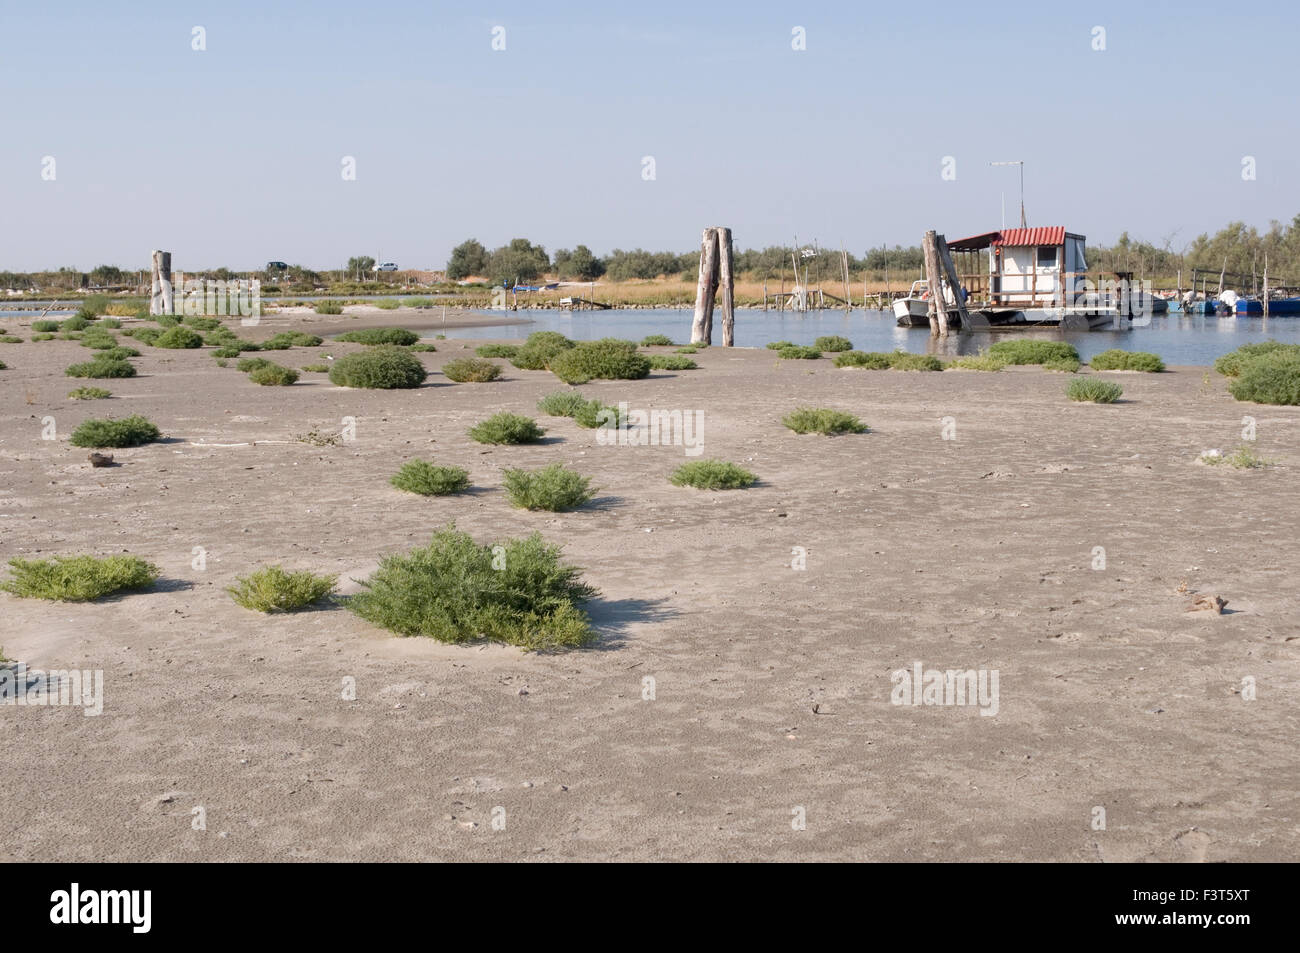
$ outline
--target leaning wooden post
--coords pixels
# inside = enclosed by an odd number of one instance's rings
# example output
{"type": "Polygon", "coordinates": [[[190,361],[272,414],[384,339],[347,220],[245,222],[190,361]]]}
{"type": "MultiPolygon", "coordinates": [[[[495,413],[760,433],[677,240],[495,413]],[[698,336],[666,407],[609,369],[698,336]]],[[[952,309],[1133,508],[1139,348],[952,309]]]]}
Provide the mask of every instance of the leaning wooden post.
{"type": "Polygon", "coordinates": [[[174,302],[171,269],[171,253],[157,250],[152,251],[152,280],[150,314],[172,314],[174,302]]]}
{"type": "Polygon", "coordinates": [[[923,236],[923,250],[928,289],[931,296],[929,312],[930,331],[932,336],[948,334],[946,305],[943,300],[942,281],[936,245],[936,232],[928,229],[923,236]]]}
{"type": "Polygon", "coordinates": [[[718,259],[718,237],[716,228],[705,228],[702,238],[700,265],[692,333],[692,343],[700,343],[711,344],[713,307],[717,281],[718,259]]]}
{"type": "Polygon", "coordinates": [[[722,317],[722,347],[734,347],[734,289],[732,256],[733,252],[732,233],[730,227],[718,227],[716,231],[718,239],[718,274],[719,282],[718,291],[720,298],[722,317]]]}
{"type": "Polygon", "coordinates": [[[962,328],[970,328],[970,319],[961,292],[961,285],[949,250],[943,235],[936,235],[936,251],[943,270],[946,275],[949,286],[953,291],[957,311],[961,320],[962,328]]]}

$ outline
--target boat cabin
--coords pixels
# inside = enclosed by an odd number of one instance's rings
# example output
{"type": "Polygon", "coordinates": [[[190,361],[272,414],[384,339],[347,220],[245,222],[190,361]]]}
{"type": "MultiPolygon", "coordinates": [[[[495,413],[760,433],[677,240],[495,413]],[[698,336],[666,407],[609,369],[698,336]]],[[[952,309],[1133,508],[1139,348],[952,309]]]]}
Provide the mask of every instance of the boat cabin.
{"type": "Polygon", "coordinates": [[[1085,236],[1067,232],[1063,226],[1003,229],[948,242],[961,283],[967,290],[972,301],[982,301],[993,307],[1048,307],[1061,305],[1084,289],[1083,283],[1087,266],[1085,255],[1085,236]]]}

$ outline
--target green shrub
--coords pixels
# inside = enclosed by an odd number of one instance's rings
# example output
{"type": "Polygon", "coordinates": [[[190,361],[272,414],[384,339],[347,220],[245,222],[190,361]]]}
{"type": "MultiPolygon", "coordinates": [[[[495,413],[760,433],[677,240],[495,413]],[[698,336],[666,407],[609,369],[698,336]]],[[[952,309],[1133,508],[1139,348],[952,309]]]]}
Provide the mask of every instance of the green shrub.
{"type": "Polygon", "coordinates": [[[552,359],[557,355],[576,346],[574,342],[557,332],[542,331],[531,334],[510,360],[518,369],[541,370],[548,368],[552,359]]]}
{"type": "Polygon", "coordinates": [[[88,327],[92,324],[92,319],[86,317],[79,313],[71,317],[64,320],[59,324],[60,331],[81,331],[88,327]]]}
{"type": "Polygon", "coordinates": [[[825,352],[846,352],[852,350],[852,343],[848,339],[841,336],[822,336],[815,338],[814,347],[820,351],[825,352]]]}
{"type": "Polygon", "coordinates": [[[428,308],[433,306],[433,300],[427,297],[419,296],[411,296],[402,303],[406,307],[415,309],[428,308]]]}
{"type": "Polygon", "coordinates": [[[163,332],[152,344],[158,348],[173,349],[194,349],[203,346],[203,340],[200,334],[193,330],[182,325],[178,325],[163,332]]]}
{"type": "Polygon", "coordinates": [[[942,371],[944,366],[940,359],[932,355],[923,355],[900,352],[895,352],[890,355],[891,361],[891,369],[907,371],[942,371]]]}
{"type": "Polygon", "coordinates": [[[402,556],[384,557],[378,570],[362,584],[365,590],[348,600],[348,608],[367,621],[403,636],[428,636],[447,643],[465,643],[482,639],[503,642],[531,650],[584,646],[595,640],[590,622],[581,607],[599,593],[580,581],[581,569],[560,563],[558,547],[547,545],[538,533],[526,539],[505,540],[494,554],[493,547],[478,544],[451,525],[435,534],[429,546],[402,556]]]}
{"type": "Polygon", "coordinates": [[[405,463],[389,482],[396,488],[421,495],[448,495],[462,491],[469,486],[468,471],[454,466],[436,466],[423,460],[415,460],[405,463]]]}
{"type": "Polygon", "coordinates": [[[85,378],[127,378],[136,376],[136,368],[126,360],[120,359],[107,358],[97,355],[92,361],[75,364],[65,369],[65,376],[85,378]]]}
{"type": "Polygon", "coordinates": [[[797,345],[793,345],[782,348],[776,352],[781,359],[820,359],[823,355],[817,348],[797,345]]]}
{"type": "Polygon", "coordinates": [[[882,352],[865,352],[853,350],[838,353],[834,359],[834,366],[840,368],[861,368],[873,370],[885,370],[891,367],[893,358],[891,354],[882,352]]]}
{"type": "Polygon", "coordinates": [[[107,350],[117,346],[117,340],[111,333],[92,331],[84,332],[80,342],[81,346],[94,350],[107,350]]]}
{"type": "Polygon", "coordinates": [[[953,368],[989,372],[1001,371],[1007,364],[1005,360],[986,353],[982,353],[978,355],[961,357],[949,362],[948,368],[953,368]]]}
{"type": "Polygon", "coordinates": [[[618,407],[604,405],[600,400],[590,400],[579,407],[572,416],[578,425],[587,429],[592,429],[598,427],[619,427],[622,423],[618,407]]]}
{"type": "Polygon", "coordinates": [[[36,342],[48,341],[54,339],[55,335],[51,333],[38,333],[31,336],[31,341],[36,342]]]}
{"type": "Polygon", "coordinates": [[[123,346],[115,346],[107,350],[102,351],[97,355],[97,359],[110,360],[123,360],[130,357],[136,357],[140,356],[140,352],[134,348],[123,346]]]}
{"type": "Polygon", "coordinates": [[[111,392],[105,389],[93,387],[81,387],[70,391],[67,395],[69,399],[82,400],[87,400],[104,399],[111,396],[111,392]]]}
{"type": "Polygon", "coordinates": [[[324,341],[320,337],[302,332],[280,332],[260,344],[260,350],[282,350],[294,347],[312,347],[321,345],[324,341]]]}
{"type": "Polygon", "coordinates": [[[1216,466],[1225,465],[1237,469],[1254,469],[1270,466],[1274,462],[1261,457],[1249,444],[1243,444],[1230,454],[1223,454],[1216,451],[1208,451],[1200,455],[1200,461],[1208,465],[1216,466]]]}
{"type": "Polygon", "coordinates": [[[547,395],[538,402],[537,409],[549,416],[572,417],[589,402],[575,391],[560,391],[547,395]]]}
{"type": "Polygon", "coordinates": [[[121,327],[121,321],[115,317],[107,317],[99,320],[98,323],[101,326],[106,328],[117,329],[121,327]]]}
{"type": "Polygon", "coordinates": [[[645,347],[657,346],[668,347],[674,347],[675,345],[671,338],[662,334],[651,334],[641,340],[640,346],[645,347]]]}
{"type": "Polygon", "coordinates": [[[1277,351],[1263,356],[1247,360],[1242,366],[1239,376],[1229,383],[1229,390],[1233,397],[1240,401],[1250,401],[1263,404],[1292,405],[1300,404],[1300,353],[1277,351]]]}
{"type": "Polygon", "coordinates": [[[557,463],[538,470],[508,469],[503,472],[503,484],[509,501],[515,506],[530,510],[543,510],[553,512],[563,512],[579,508],[596,494],[590,486],[591,480],[557,463]]]}
{"type": "Polygon", "coordinates": [[[268,362],[265,366],[259,367],[250,372],[248,376],[253,383],[264,386],[286,386],[294,384],[299,379],[299,371],[268,362]]]}
{"type": "Polygon", "coordinates": [[[240,350],[236,347],[223,346],[218,348],[213,351],[213,357],[218,359],[235,358],[239,356],[240,350]]]}
{"type": "Polygon", "coordinates": [[[833,409],[801,407],[783,418],[783,425],[799,434],[816,433],[827,435],[867,432],[869,428],[854,415],[833,409]]]}
{"type": "Polygon", "coordinates": [[[157,328],[145,327],[133,329],[130,334],[136,341],[150,346],[154,345],[163,332],[157,328]]]}
{"type": "Polygon", "coordinates": [[[1099,353],[1091,358],[1088,363],[1095,370],[1125,370],[1151,372],[1160,372],[1165,370],[1165,363],[1156,355],[1149,352],[1130,352],[1118,349],[1110,349],[1099,353]]]}
{"type": "Polygon", "coordinates": [[[1078,352],[1070,343],[1058,341],[1019,339],[995,342],[988,351],[991,355],[1014,365],[1042,364],[1057,360],[1079,360],[1078,352]]]}
{"type": "Polygon", "coordinates": [[[367,351],[349,354],[333,362],[330,371],[330,381],[336,385],[357,388],[397,389],[419,387],[427,376],[427,372],[418,358],[401,347],[390,345],[378,345],[367,351]]]}
{"type": "Polygon", "coordinates": [[[80,340],[82,336],[82,332],[78,331],[64,331],[59,333],[58,338],[65,340],[80,340]]]}
{"type": "Polygon", "coordinates": [[[698,353],[699,347],[693,346],[685,346],[676,349],[674,353],[679,354],[694,354],[698,353]]]}
{"type": "Polygon", "coordinates": [[[1242,345],[1234,351],[1222,356],[1215,361],[1215,370],[1228,377],[1237,377],[1246,363],[1261,357],[1278,354],[1300,355],[1300,344],[1285,344],[1271,340],[1242,345]]]}
{"type": "Polygon", "coordinates": [[[546,432],[535,421],[527,417],[506,412],[500,412],[476,425],[468,431],[469,436],[477,442],[487,444],[521,444],[538,442],[546,432]]]}
{"type": "Polygon", "coordinates": [[[225,330],[219,320],[213,317],[199,316],[186,316],[181,318],[181,323],[198,331],[205,332],[215,331],[220,328],[225,330]]]}
{"type": "Polygon", "coordinates": [[[90,419],[82,422],[72,433],[70,441],[73,446],[89,448],[121,448],[138,446],[161,440],[161,434],[157,427],[143,416],[133,415],[122,419],[90,419]]]}
{"type": "Polygon", "coordinates": [[[237,578],[235,585],[226,589],[236,603],[245,608],[265,613],[296,610],[321,601],[336,591],[336,576],[317,575],[307,571],[289,572],[277,564],[260,568],[247,576],[237,578]]]}
{"type": "Polygon", "coordinates": [[[384,310],[395,310],[400,307],[400,303],[397,299],[389,298],[375,300],[373,303],[375,307],[384,310]]]}
{"type": "Polygon", "coordinates": [[[793,342],[784,340],[781,341],[769,342],[764,346],[768,349],[778,351],[796,346],[793,342]]]}
{"type": "Polygon", "coordinates": [[[429,353],[437,352],[436,346],[430,343],[424,342],[423,342],[407,346],[407,349],[412,352],[429,353]]]}
{"type": "Polygon", "coordinates": [[[1046,361],[1042,364],[1043,370],[1073,374],[1077,373],[1081,366],[1080,362],[1076,360],[1065,358],[1046,361]]]}
{"type": "Polygon", "coordinates": [[[361,344],[370,346],[387,345],[395,345],[404,346],[418,344],[421,336],[412,331],[400,328],[370,328],[346,332],[335,337],[336,341],[361,344]]]}
{"type": "Polygon", "coordinates": [[[266,358],[259,357],[241,359],[237,362],[236,367],[239,372],[249,373],[265,367],[273,366],[273,362],[266,358]]]}
{"type": "Polygon", "coordinates": [[[517,355],[520,346],[504,344],[488,344],[476,348],[476,354],[484,358],[495,358],[510,359],[517,355]]]}
{"type": "Polygon", "coordinates": [[[22,338],[15,335],[7,334],[0,334],[0,343],[22,343],[22,338]]]}
{"type": "Polygon", "coordinates": [[[161,573],[157,567],[135,556],[118,554],[102,557],[86,555],[72,556],[56,556],[50,559],[30,560],[16,558],[8,561],[14,577],[0,584],[0,588],[20,597],[74,602],[91,601],[116,592],[143,588],[151,584],[161,573]]]}
{"type": "Polygon", "coordinates": [[[1102,403],[1112,403],[1118,400],[1123,392],[1122,387],[1112,381],[1103,380],[1093,377],[1082,377],[1070,381],[1066,388],[1066,395],[1071,401],[1102,403]]]}
{"type": "Polygon", "coordinates": [[[501,366],[485,359],[465,357],[452,360],[443,365],[442,372],[449,379],[456,382],[489,382],[498,378],[502,370],[501,366]]]}
{"type": "Polygon", "coordinates": [[[594,341],[582,342],[572,348],[561,351],[552,358],[549,365],[551,372],[568,384],[581,384],[593,379],[640,379],[648,376],[651,368],[650,360],[643,355],[636,354],[636,344],[611,338],[607,338],[594,341]]]}
{"type": "Polygon", "coordinates": [[[301,370],[305,372],[318,373],[328,373],[330,369],[330,365],[323,363],[304,365],[301,370]]]}
{"type": "Polygon", "coordinates": [[[698,369],[698,364],[693,360],[684,356],[668,355],[649,355],[650,369],[657,370],[680,371],[698,369]]]}
{"type": "Polygon", "coordinates": [[[160,331],[174,327],[180,324],[179,318],[175,316],[166,314],[161,314],[151,318],[159,325],[160,331]]]}
{"type": "Polygon", "coordinates": [[[60,322],[52,320],[38,320],[31,323],[31,330],[35,332],[54,332],[60,330],[60,322]]]}
{"type": "Polygon", "coordinates": [[[712,459],[688,462],[679,467],[670,477],[670,482],[677,486],[688,486],[700,489],[714,490],[734,489],[748,487],[758,480],[754,474],[732,463],[712,459]]]}
{"type": "Polygon", "coordinates": [[[340,303],[326,300],[318,302],[314,305],[314,312],[320,315],[339,315],[343,313],[343,307],[340,303]]]}

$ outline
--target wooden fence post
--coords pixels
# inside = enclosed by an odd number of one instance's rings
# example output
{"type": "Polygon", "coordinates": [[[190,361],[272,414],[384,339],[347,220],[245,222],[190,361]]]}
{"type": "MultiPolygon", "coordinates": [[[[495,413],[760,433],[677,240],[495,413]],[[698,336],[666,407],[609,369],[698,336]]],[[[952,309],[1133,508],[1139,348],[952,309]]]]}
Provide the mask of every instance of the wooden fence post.
{"type": "Polygon", "coordinates": [[[152,264],[152,279],[150,309],[149,314],[172,314],[174,301],[171,268],[171,253],[157,250],[151,252],[152,264]]]}
{"type": "Polygon", "coordinates": [[[937,251],[936,234],[935,230],[927,230],[923,237],[923,250],[928,290],[930,294],[929,320],[931,336],[948,334],[946,304],[943,300],[943,286],[937,251]]]}
{"type": "Polygon", "coordinates": [[[718,291],[720,298],[722,317],[722,347],[734,347],[734,290],[732,257],[733,253],[732,232],[729,227],[717,227],[716,232],[718,237],[719,283],[718,291]]]}
{"type": "Polygon", "coordinates": [[[718,280],[718,236],[716,228],[706,228],[702,236],[700,264],[692,334],[692,343],[700,343],[711,344],[714,301],[718,280]]]}

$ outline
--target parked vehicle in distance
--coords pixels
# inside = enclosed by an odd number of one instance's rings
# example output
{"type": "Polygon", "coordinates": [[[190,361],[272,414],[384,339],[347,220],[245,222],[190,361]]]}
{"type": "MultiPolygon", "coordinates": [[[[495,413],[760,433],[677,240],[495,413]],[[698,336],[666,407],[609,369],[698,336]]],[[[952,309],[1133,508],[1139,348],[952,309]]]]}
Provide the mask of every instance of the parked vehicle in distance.
{"type": "Polygon", "coordinates": [[[395,272],[399,270],[396,263],[390,261],[388,262],[382,262],[375,265],[374,270],[377,272],[395,272]]]}
{"type": "Polygon", "coordinates": [[[282,261],[268,261],[265,267],[266,271],[278,270],[283,271],[288,269],[288,264],[282,261]]]}

